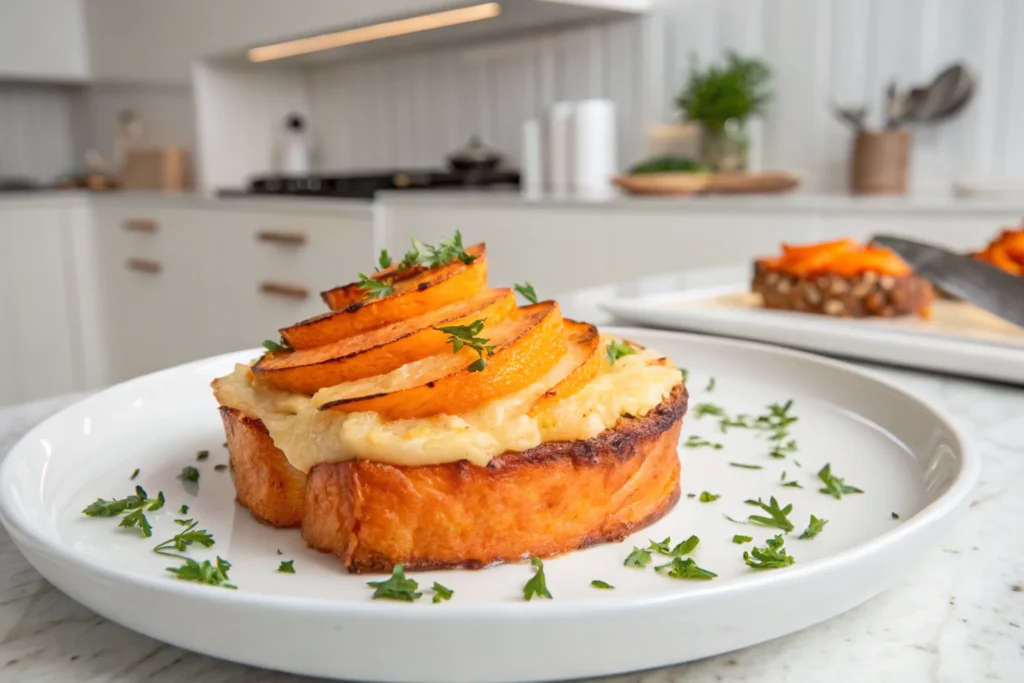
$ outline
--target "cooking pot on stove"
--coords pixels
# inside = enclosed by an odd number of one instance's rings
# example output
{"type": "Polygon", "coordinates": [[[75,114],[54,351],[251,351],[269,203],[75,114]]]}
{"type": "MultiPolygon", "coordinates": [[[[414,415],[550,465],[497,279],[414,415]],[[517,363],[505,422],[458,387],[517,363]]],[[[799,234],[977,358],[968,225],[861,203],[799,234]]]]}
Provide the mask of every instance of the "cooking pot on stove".
{"type": "Polygon", "coordinates": [[[501,152],[484,144],[477,135],[473,135],[465,146],[448,155],[447,160],[451,168],[456,171],[491,171],[498,167],[505,156],[501,152]]]}

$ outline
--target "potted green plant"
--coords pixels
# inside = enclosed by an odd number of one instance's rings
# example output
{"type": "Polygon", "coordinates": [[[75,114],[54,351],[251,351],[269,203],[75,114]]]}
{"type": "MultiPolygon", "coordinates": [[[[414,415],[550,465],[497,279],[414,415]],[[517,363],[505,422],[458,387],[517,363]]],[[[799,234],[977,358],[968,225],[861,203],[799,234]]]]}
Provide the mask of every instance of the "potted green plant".
{"type": "Polygon", "coordinates": [[[676,101],[682,116],[687,120],[699,123],[702,131],[700,160],[703,165],[717,172],[746,170],[749,147],[749,138],[746,125],[750,118],[761,113],[771,96],[767,86],[771,76],[771,69],[762,59],[742,57],[734,52],[728,52],[724,64],[712,64],[702,71],[696,57],[690,55],[691,73],[687,85],[676,101]]]}

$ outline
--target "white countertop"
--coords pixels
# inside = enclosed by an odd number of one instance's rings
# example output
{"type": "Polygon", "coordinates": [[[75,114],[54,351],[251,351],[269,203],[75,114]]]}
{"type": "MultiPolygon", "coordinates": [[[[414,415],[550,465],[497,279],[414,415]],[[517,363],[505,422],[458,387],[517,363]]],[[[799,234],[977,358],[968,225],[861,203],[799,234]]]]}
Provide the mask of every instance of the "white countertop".
{"type": "MultiPolygon", "coordinates": [[[[606,679],[606,683],[859,683],[963,683],[1024,680],[1024,538],[1017,532],[1024,517],[1024,389],[876,367],[877,371],[943,408],[973,441],[983,459],[983,471],[970,505],[940,547],[921,559],[918,570],[888,591],[848,613],[801,632],[737,652],[681,666],[606,679]]],[[[4,531],[0,530],[0,680],[36,683],[51,681],[219,683],[223,681],[256,681],[282,683],[312,679],[262,671],[182,651],[110,623],[51,588],[22,558],[4,531]]],[[[68,396],[45,402],[0,409],[0,455],[34,424],[80,397],[68,396]]],[[[568,315],[604,322],[582,299],[575,304],[565,301],[568,315]]],[[[736,618],[772,618],[753,614],[736,618]]]]}

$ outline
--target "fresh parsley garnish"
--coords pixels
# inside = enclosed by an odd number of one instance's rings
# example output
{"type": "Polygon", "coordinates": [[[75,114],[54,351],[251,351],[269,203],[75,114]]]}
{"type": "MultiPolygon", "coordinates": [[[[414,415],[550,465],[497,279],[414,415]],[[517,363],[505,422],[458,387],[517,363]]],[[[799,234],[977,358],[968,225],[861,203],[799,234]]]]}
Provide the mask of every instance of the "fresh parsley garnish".
{"type": "Polygon", "coordinates": [[[215,543],[212,535],[204,529],[196,530],[197,522],[188,518],[187,520],[175,520],[176,523],[185,527],[180,533],[154,547],[153,551],[158,554],[174,557],[181,557],[171,551],[186,552],[192,544],[207,548],[212,547],[215,543]]]}
{"type": "Polygon", "coordinates": [[[136,468],[133,472],[130,477],[130,480],[135,480],[139,473],[140,473],[140,469],[136,468]]]}
{"type": "Polygon", "coordinates": [[[394,289],[388,280],[382,281],[373,279],[360,272],[359,277],[358,288],[364,290],[368,299],[372,300],[381,298],[394,294],[394,289]]]}
{"type": "Polygon", "coordinates": [[[791,504],[781,508],[773,495],[767,505],[761,499],[744,501],[748,504],[759,507],[770,516],[752,515],[748,516],[748,521],[754,525],[776,528],[788,532],[793,530],[793,524],[789,521],[787,516],[792,510],[791,504]]]}
{"type": "Polygon", "coordinates": [[[423,594],[417,591],[419,582],[405,577],[405,569],[403,563],[396,563],[393,569],[392,576],[385,581],[377,581],[367,582],[367,585],[376,589],[371,599],[386,599],[399,601],[412,602],[420,598],[423,594]]]}
{"type": "Polygon", "coordinates": [[[627,557],[624,562],[624,566],[644,568],[651,562],[651,554],[648,550],[634,547],[632,552],[627,557]]]}
{"type": "Polygon", "coordinates": [[[813,539],[820,533],[828,522],[828,520],[818,518],[812,514],[810,517],[809,525],[799,537],[801,539],[813,539]]]}
{"type": "Polygon", "coordinates": [[[900,516],[895,512],[891,512],[891,519],[896,520],[900,519],[900,516]]]}
{"type": "Polygon", "coordinates": [[[140,529],[145,537],[152,537],[152,528],[147,519],[142,509],[136,509],[123,517],[117,527],[128,528],[132,528],[136,527],[140,529]]]}
{"type": "Polygon", "coordinates": [[[700,495],[700,502],[705,503],[713,502],[722,496],[719,494],[713,494],[707,491],[703,491],[700,495]]]}
{"type": "Polygon", "coordinates": [[[830,464],[826,464],[818,473],[818,476],[824,484],[824,488],[819,489],[819,492],[829,495],[837,499],[841,499],[844,494],[864,493],[862,489],[845,484],[843,479],[835,476],[831,474],[830,464]]]}
{"type": "Polygon", "coordinates": [[[688,382],[688,378],[689,374],[687,369],[683,368],[679,368],[680,373],[684,384],[688,382]]]}
{"type": "Polygon", "coordinates": [[[277,570],[278,573],[282,573],[295,574],[294,564],[294,560],[287,561],[281,561],[277,570]]]}
{"type": "Polygon", "coordinates": [[[713,442],[697,435],[690,435],[683,445],[688,448],[702,448],[707,447],[712,448],[715,450],[720,450],[724,447],[722,443],[713,442]]]}
{"type": "Polygon", "coordinates": [[[525,298],[528,301],[532,304],[538,303],[538,298],[534,288],[528,281],[523,284],[524,285],[516,284],[514,286],[515,291],[525,298]]]}
{"type": "Polygon", "coordinates": [[[286,342],[283,339],[278,342],[270,340],[266,340],[261,344],[267,351],[272,353],[281,352],[289,352],[294,349],[286,342]]]}
{"type": "Polygon", "coordinates": [[[796,480],[792,480],[787,482],[782,483],[782,486],[786,487],[797,488],[805,488],[796,480]]]}
{"type": "Polygon", "coordinates": [[[209,450],[198,450],[196,456],[196,461],[202,461],[206,460],[209,456],[209,450]]]}
{"type": "Polygon", "coordinates": [[[179,513],[182,514],[187,514],[189,510],[189,506],[184,504],[180,506],[179,513]]]}
{"type": "Polygon", "coordinates": [[[729,465],[733,467],[755,470],[759,470],[763,469],[763,466],[759,465],[734,462],[730,462],[729,465]]]}
{"type": "Polygon", "coordinates": [[[463,246],[461,233],[457,230],[453,239],[447,240],[441,240],[436,247],[426,244],[414,237],[411,239],[412,249],[406,252],[402,262],[398,265],[400,271],[417,265],[432,268],[449,264],[458,259],[468,266],[477,258],[467,254],[463,246]]]}
{"type": "Polygon", "coordinates": [[[783,549],[784,541],[782,535],[777,535],[772,538],[766,540],[766,546],[762,548],[754,547],[749,553],[744,551],[743,558],[747,565],[755,569],[776,569],[792,565],[796,560],[783,549]]]}
{"type": "Polygon", "coordinates": [[[679,557],[691,553],[699,543],[699,537],[692,535],[672,548],[670,536],[659,543],[652,540],[648,550],[670,557],[679,557]]]}
{"type": "Polygon", "coordinates": [[[192,466],[184,466],[177,478],[185,482],[190,482],[194,483],[199,481],[200,475],[198,469],[192,466]]]}
{"type": "Polygon", "coordinates": [[[698,403],[695,408],[695,417],[698,419],[708,416],[720,417],[725,416],[725,412],[723,408],[715,404],[703,402],[704,403],[698,403]]]}
{"type": "Polygon", "coordinates": [[[600,589],[614,589],[614,586],[602,580],[592,580],[590,584],[592,587],[600,589]]]}
{"type": "Polygon", "coordinates": [[[464,346],[477,352],[479,359],[466,368],[471,372],[481,371],[487,366],[483,356],[494,354],[495,347],[487,344],[489,339],[476,336],[482,332],[486,318],[482,318],[464,326],[452,326],[433,328],[450,336],[445,340],[452,345],[453,353],[458,353],[464,346]]]}
{"type": "Polygon", "coordinates": [[[228,465],[224,464],[217,464],[214,468],[214,470],[219,472],[224,471],[228,469],[228,465]]]}
{"type": "Polygon", "coordinates": [[[708,382],[705,388],[705,391],[710,392],[714,390],[716,383],[716,379],[713,377],[711,377],[708,382]]]}
{"type": "Polygon", "coordinates": [[[201,563],[189,558],[182,558],[186,562],[178,568],[168,567],[167,571],[175,574],[178,579],[214,586],[218,586],[229,589],[237,589],[235,585],[229,583],[228,572],[232,565],[218,556],[215,565],[208,560],[201,563]]]}
{"type": "Polygon", "coordinates": [[[708,570],[699,567],[692,558],[687,558],[675,557],[671,562],[666,564],[655,567],[655,571],[659,571],[666,568],[670,568],[667,574],[670,578],[685,579],[708,580],[717,577],[717,574],[708,570]]]}
{"type": "Polygon", "coordinates": [[[450,600],[454,593],[454,591],[435,581],[432,587],[434,593],[432,601],[435,604],[445,601],[450,600]]]}
{"type": "Polygon", "coordinates": [[[737,535],[739,534],[733,536],[732,541],[735,544],[742,544],[753,541],[753,537],[742,535],[737,535]]]}
{"type": "Polygon", "coordinates": [[[537,570],[533,577],[526,583],[523,589],[523,593],[525,601],[529,601],[534,597],[544,597],[549,599],[553,598],[546,585],[546,580],[543,563],[539,557],[533,557],[531,561],[532,566],[537,570]]]}
{"type": "Polygon", "coordinates": [[[784,459],[786,455],[797,451],[796,440],[789,440],[784,443],[780,440],[776,440],[774,434],[770,439],[776,442],[769,454],[771,458],[784,459]]]}
{"type": "Polygon", "coordinates": [[[83,514],[93,517],[115,517],[128,512],[117,526],[124,528],[139,528],[145,537],[151,537],[152,529],[145,515],[145,511],[156,511],[163,507],[165,500],[163,492],[159,492],[156,498],[150,499],[144,489],[140,486],[135,486],[135,495],[130,495],[122,499],[115,499],[107,500],[99,498],[83,510],[83,514]]]}
{"type": "Polygon", "coordinates": [[[610,365],[614,365],[617,360],[625,356],[637,354],[637,352],[635,348],[626,342],[621,340],[614,340],[606,346],[606,354],[610,365]]]}
{"type": "Polygon", "coordinates": [[[384,270],[390,267],[393,262],[391,257],[386,249],[382,249],[379,256],[378,265],[380,270],[384,270]]]}

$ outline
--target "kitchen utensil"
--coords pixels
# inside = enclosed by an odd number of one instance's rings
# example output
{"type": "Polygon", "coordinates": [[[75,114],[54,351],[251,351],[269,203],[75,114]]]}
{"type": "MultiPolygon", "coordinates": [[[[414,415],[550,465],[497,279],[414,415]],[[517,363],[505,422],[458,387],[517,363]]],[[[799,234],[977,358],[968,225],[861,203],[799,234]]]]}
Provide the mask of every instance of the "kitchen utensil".
{"type": "Polygon", "coordinates": [[[1018,326],[1024,327],[1024,279],[1005,272],[979,260],[938,247],[890,235],[878,235],[872,238],[874,242],[893,249],[902,258],[920,275],[933,283],[937,287],[957,298],[971,303],[1018,326]]]}
{"type": "Polygon", "coordinates": [[[863,106],[858,107],[852,106],[841,106],[833,101],[832,108],[834,113],[840,120],[850,125],[855,131],[859,131],[864,128],[864,124],[867,114],[867,107],[863,106]]]}
{"type": "Polygon", "coordinates": [[[573,168],[572,189],[579,196],[594,199],[606,198],[612,194],[612,181],[618,169],[617,153],[616,110],[614,102],[606,99],[593,99],[576,102],[574,118],[573,168]]]}
{"type": "Polygon", "coordinates": [[[607,328],[602,331],[654,348],[690,371],[691,390],[697,395],[712,376],[717,380],[712,400],[732,414],[764,412],[766,405],[795,397],[790,437],[798,441],[804,469],[767,457],[766,441],[735,429],[721,435],[713,419],[685,425],[687,432],[727,444],[724,451],[682,449],[685,492],[707,490],[724,495],[712,505],[683,497],[660,521],[627,539],[544,560],[546,583],[555,599],[523,601],[523,587],[536,571],[526,561],[487,569],[408,572],[425,593],[415,604],[373,599],[366,582],[387,577],[347,574],[336,558],[307,548],[298,531],[261,525],[236,503],[230,474],[215,472],[213,465],[227,460],[221,423],[208,382],[260,354],[252,349],[212,358],[135,379],[94,395],[36,426],[0,463],[0,516],[15,545],[52,585],[106,618],[174,645],[224,659],[290,672],[350,680],[428,683],[542,681],[588,678],[669,665],[760,643],[816,624],[857,606],[914,573],[920,558],[934,551],[956,512],[965,506],[980,468],[979,457],[947,415],[895,384],[846,364],[758,344],[653,330],[607,328]],[[165,569],[182,561],[153,553],[153,546],[183,529],[173,522],[181,503],[216,542],[210,549],[194,544],[181,553],[200,562],[227,559],[234,590],[178,580],[165,569]],[[741,501],[770,493],[793,508],[785,547],[796,564],[772,571],[751,571],[742,555],[780,531],[725,520],[758,512],[741,501]],[[671,535],[677,542],[691,533],[701,538],[692,560],[718,575],[712,581],[678,580],[654,569],[622,566],[631,549],[671,535]],[[144,539],[137,529],[118,529],[116,518],[86,518],[80,511],[99,497],[126,496],[136,484],[153,496],[164,490],[168,504],[147,514],[154,536],[144,539]],[[836,500],[820,494],[816,474],[827,462],[832,472],[866,491],[836,500]],[[812,541],[798,539],[812,512],[831,520],[821,537],[812,541]],[[200,486],[183,488],[178,475],[189,462],[202,470],[200,486]],[[430,587],[434,580],[455,591],[449,602],[432,605],[430,587]],[[402,645],[401,657],[381,654],[384,641],[402,645]],[[804,489],[779,486],[782,469],[804,489]],[[294,561],[295,575],[274,571],[282,560],[294,561]],[[594,590],[593,579],[607,580],[616,590],[594,590]],[[730,541],[739,532],[754,539],[743,547],[730,541]],[[195,463],[196,451],[210,450],[209,462],[195,463]],[[738,469],[729,462],[753,463],[762,469],[738,469]]]}
{"type": "Polygon", "coordinates": [[[477,135],[473,135],[467,144],[449,155],[447,159],[451,169],[458,171],[491,171],[497,168],[504,158],[502,153],[484,144],[477,135]]]}
{"type": "Polygon", "coordinates": [[[920,106],[916,107],[911,118],[917,122],[932,123],[949,118],[963,108],[973,95],[975,80],[966,66],[957,64],[946,68],[934,79],[923,94],[920,106]]]}
{"type": "Polygon", "coordinates": [[[285,119],[285,130],[282,142],[281,161],[281,170],[285,175],[298,176],[305,176],[310,174],[311,166],[312,146],[307,129],[305,117],[296,113],[291,113],[285,119]]]}
{"type": "Polygon", "coordinates": [[[856,194],[905,194],[907,190],[907,182],[909,171],[912,136],[910,130],[902,129],[873,132],[862,130],[856,136],[853,145],[850,179],[851,191],[856,194]]]}

